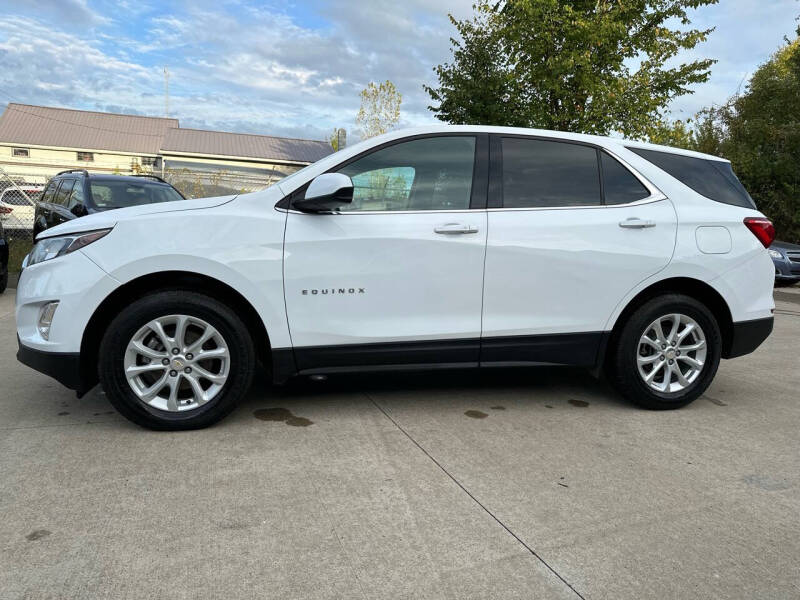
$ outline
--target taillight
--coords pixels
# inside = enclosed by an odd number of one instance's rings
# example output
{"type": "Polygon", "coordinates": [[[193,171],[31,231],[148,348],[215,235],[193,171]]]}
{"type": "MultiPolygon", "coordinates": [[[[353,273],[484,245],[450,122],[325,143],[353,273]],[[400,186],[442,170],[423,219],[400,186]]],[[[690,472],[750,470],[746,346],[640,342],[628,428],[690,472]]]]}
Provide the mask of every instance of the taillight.
{"type": "Polygon", "coordinates": [[[767,249],[775,239],[776,232],[773,224],[769,219],[762,217],[749,217],[744,219],[744,224],[758,239],[767,249]]]}
{"type": "Polygon", "coordinates": [[[0,206],[0,214],[9,214],[14,210],[10,207],[4,206],[0,206]]]}

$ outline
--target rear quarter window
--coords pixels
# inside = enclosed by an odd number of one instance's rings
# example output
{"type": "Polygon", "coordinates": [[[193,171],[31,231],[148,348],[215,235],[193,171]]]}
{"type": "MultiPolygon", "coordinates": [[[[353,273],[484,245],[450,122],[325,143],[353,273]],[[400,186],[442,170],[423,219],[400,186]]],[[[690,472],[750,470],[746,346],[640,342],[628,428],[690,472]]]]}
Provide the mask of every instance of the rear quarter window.
{"type": "Polygon", "coordinates": [[[755,208],[754,202],[734,173],[729,162],[705,159],[666,152],[629,147],[628,149],[655,165],[696,192],[714,201],[744,208],[755,208]]]}

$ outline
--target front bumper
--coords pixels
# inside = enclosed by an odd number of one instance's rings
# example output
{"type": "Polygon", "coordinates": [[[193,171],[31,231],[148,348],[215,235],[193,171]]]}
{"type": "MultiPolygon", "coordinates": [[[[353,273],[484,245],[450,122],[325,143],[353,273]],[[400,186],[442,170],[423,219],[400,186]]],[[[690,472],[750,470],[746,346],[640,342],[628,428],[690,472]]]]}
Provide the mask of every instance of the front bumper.
{"type": "Polygon", "coordinates": [[[759,347],[769,336],[773,329],[774,321],[774,317],[736,322],[732,324],[732,329],[726,341],[725,347],[723,348],[722,357],[727,359],[742,356],[751,353],[759,347]]]}
{"type": "Polygon", "coordinates": [[[17,360],[23,364],[53,378],[66,387],[77,392],[80,397],[85,391],[81,377],[80,360],[80,353],[66,353],[50,352],[39,350],[25,346],[17,336],[18,345],[17,360]]]}
{"type": "Polygon", "coordinates": [[[775,279],[778,281],[800,281],[800,263],[794,262],[790,260],[779,260],[772,258],[775,269],[775,279]]]}

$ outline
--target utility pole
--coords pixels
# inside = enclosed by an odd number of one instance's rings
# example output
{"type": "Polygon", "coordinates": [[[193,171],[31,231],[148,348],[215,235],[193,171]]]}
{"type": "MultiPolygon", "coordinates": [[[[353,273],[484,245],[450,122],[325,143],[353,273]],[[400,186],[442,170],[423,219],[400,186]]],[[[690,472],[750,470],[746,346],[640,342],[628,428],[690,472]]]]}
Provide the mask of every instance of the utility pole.
{"type": "Polygon", "coordinates": [[[169,115],[169,72],[167,67],[165,66],[163,70],[164,74],[164,82],[165,104],[165,115],[168,119],[169,115]]]}

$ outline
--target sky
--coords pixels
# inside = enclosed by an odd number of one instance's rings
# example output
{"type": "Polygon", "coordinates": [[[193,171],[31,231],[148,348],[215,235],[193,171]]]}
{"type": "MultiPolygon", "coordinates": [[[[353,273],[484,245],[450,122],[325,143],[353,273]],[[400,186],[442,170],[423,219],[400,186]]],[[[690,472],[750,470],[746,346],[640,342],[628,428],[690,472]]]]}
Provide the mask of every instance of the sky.
{"type": "MultiPolygon", "coordinates": [[[[447,17],[449,11],[458,19],[471,15],[473,0],[328,0],[259,2],[218,0],[0,0],[0,106],[12,102],[155,116],[165,116],[164,67],[169,70],[169,115],[180,119],[180,126],[326,140],[335,127],[345,127],[352,139],[358,137],[354,120],[360,104],[359,93],[370,81],[392,80],[403,95],[400,127],[435,122],[423,84],[435,84],[433,66],[450,60],[450,38],[455,32],[447,17]]],[[[720,103],[747,83],[748,76],[780,46],[785,35],[793,38],[800,9],[799,0],[721,0],[718,4],[691,11],[692,24],[698,28],[716,27],[708,41],[684,56],[686,61],[699,57],[716,58],[710,81],[694,87],[694,94],[676,99],[670,107],[672,117],[686,119],[705,106],[720,103]]]]}

